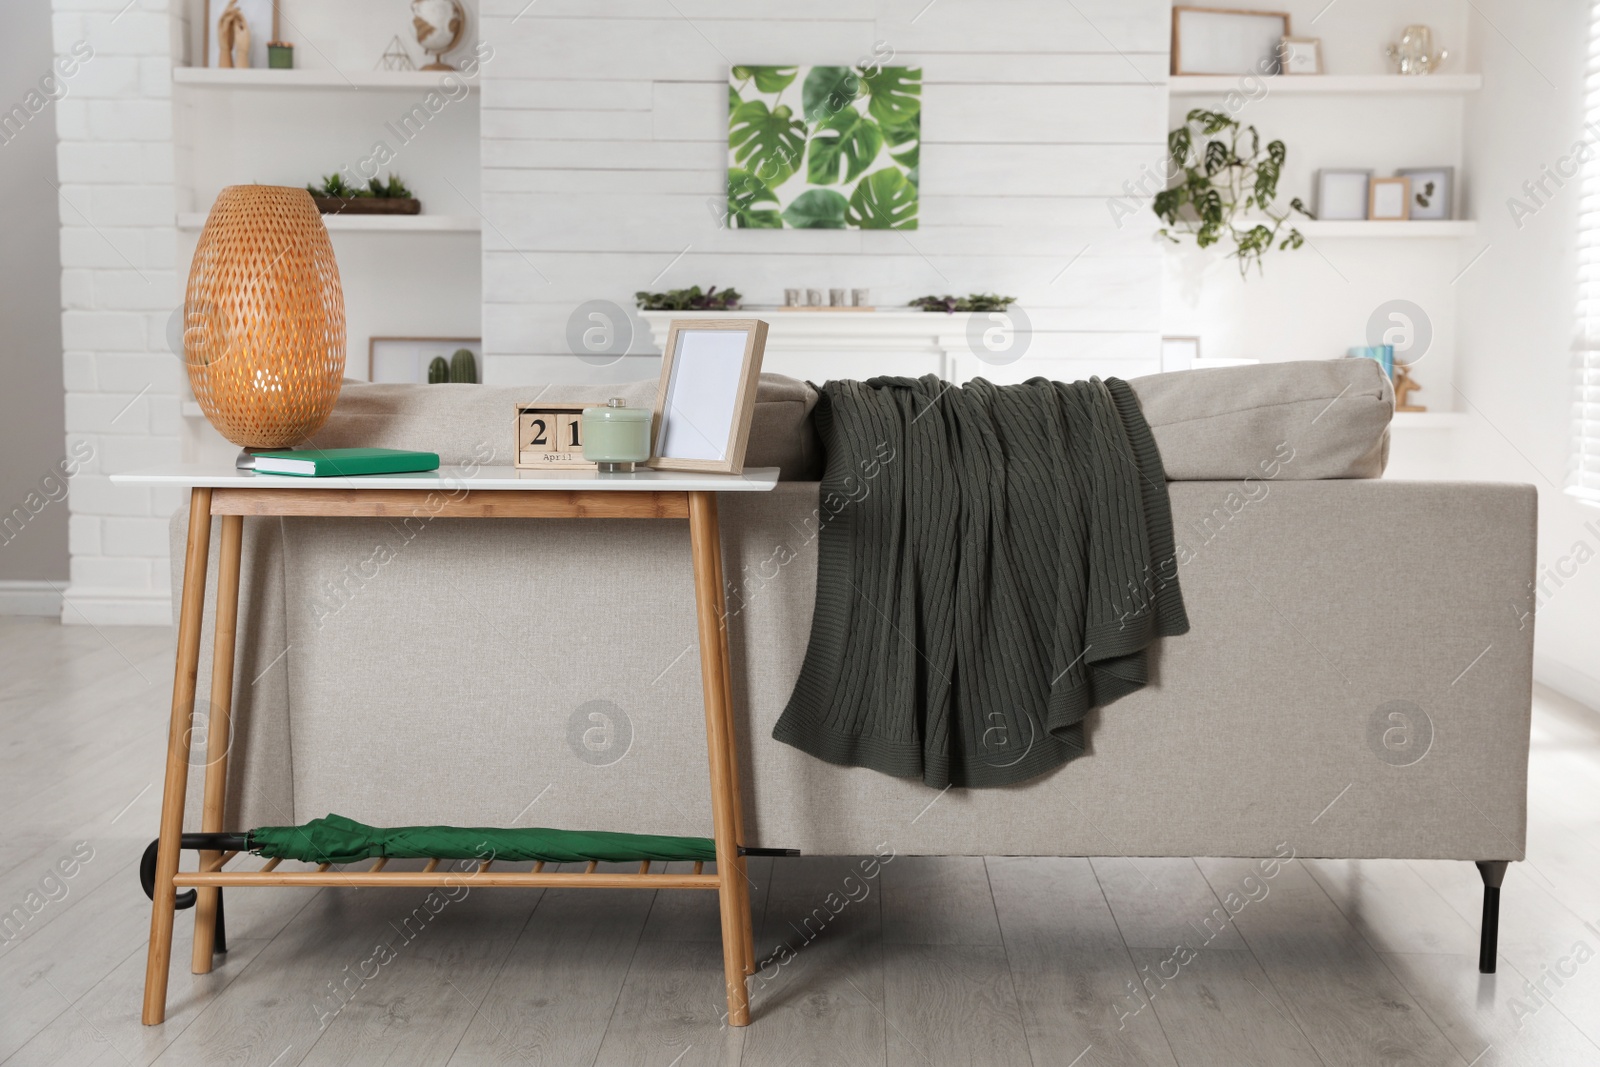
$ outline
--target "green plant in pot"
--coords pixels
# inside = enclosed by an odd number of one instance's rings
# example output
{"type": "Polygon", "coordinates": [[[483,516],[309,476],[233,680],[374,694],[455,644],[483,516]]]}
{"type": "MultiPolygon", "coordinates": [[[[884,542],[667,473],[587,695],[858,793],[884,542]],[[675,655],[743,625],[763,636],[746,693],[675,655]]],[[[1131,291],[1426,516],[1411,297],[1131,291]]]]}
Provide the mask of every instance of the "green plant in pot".
{"type": "Polygon", "coordinates": [[[1158,232],[1175,244],[1184,236],[1194,236],[1198,247],[1232,246],[1228,254],[1237,259],[1241,277],[1247,277],[1252,263],[1260,272],[1267,251],[1301,248],[1305,237],[1288,222],[1293,212],[1314,219],[1298,197],[1291,200],[1287,211],[1276,207],[1277,189],[1288,150],[1280,139],[1263,145],[1255,126],[1245,126],[1223,112],[1195,108],[1187,114],[1185,124],[1169,132],[1168,147],[1178,183],[1155,196],[1152,208],[1166,225],[1158,232]]]}
{"type": "Polygon", "coordinates": [[[698,285],[685,289],[669,290],[663,293],[635,292],[636,305],[643,310],[670,310],[677,311],[700,310],[734,310],[740,306],[741,295],[737,290],[730,287],[719,292],[715,285],[703,292],[698,285]]]}
{"type": "Polygon", "coordinates": [[[948,295],[929,295],[910,300],[906,306],[920,308],[925,311],[950,313],[963,312],[1004,312],[1017,298],[1013,296],[990,293],[973,293],[963,297],[948,295]]]}

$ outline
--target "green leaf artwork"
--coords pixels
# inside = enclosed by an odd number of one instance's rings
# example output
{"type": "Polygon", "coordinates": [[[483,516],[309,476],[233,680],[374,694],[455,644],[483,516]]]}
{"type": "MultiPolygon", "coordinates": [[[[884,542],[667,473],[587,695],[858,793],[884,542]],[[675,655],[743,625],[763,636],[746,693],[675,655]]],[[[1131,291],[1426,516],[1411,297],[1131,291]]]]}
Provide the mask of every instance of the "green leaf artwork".
{"type": "Polygon", "coordinates": [[[858,228],[899,229],[912,229],[916,228],[918,190],[902,170],[892,166],[871,173],[857,185],[849,200],[848,222],[858,228]]]}
{"type": "Polygon", "coordinates": [[[765,93],[779,93],[796,78],[798,67],[766,66],[734,66],[732,70],[732,82],[737,83],[753,80],[758,91],[765,93]]]}
{"type": "Polygon", "coordinates": [[[779,105],[770,110],[766,102],[760,99],[747,101],[734,108],[730,120],[729,140],[731,163],[737,163],[771,186],[783,183],[798,167],[806,142],[806,125],[793,118],[793,112],[785,105],[779,105]]]}
{"type": "Polygon", "coordinates": [[[783,228],[783,220],[777,208],[778,199],[766,183],[748,171],[741,168],[730,168],[728,179],[728,218],[730,227],[745,228],[783,228]],[[773,207],[762,207],[769,203],[773,207]]]}
{"type": "Polygon", "coordinates": [[[920,115],[920,93],[921,85],[920,68],[880,67],[873,71],[863,71],[862,78],[869,101],[868,112],[880,123],[887,126],[903,125],[917,120],[920,115]]]}
{"type": "Polygon", "coordinates": [[[921,68],[865,66],[737,66],[731,67],[729,82],[729,161],[727,225],[734,228],[915,229],[918,224],[922,73],[921,68]]]}
{"type": "Polygon", "coordinates": [[[847,108],[819,123],[809,141],[807,153],[807,178],[811,185],[831,185],[841,180],[840,165],[844,166],[843,182],[854,182],[867,168],[884,144],[884,135],[876,123],[853,109],[847,108]]]}
{"type": "Polygon", "coordinates": [[[832,189],[811,189],[801,194],[782,213],[783,220],[792,228],[842,229],[846,227],[848,201],[844,196],[832,189]]]}
{"type": "Polygon", "coordinates": [[[861,94],[861,76],[850,67],[819,66],[811,68],[803,83],[802,95],[803,113],[808,124],[822,121],[838,113],[861,94]]]}

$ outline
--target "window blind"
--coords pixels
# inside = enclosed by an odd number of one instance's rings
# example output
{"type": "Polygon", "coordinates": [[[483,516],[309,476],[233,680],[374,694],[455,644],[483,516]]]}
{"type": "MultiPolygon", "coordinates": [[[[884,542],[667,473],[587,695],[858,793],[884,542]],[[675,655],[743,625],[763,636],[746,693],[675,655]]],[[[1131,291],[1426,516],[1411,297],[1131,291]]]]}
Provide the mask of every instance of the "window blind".
{"type": "MultiPolygon", "coordinates": [[[[1567,493],[1600,505],[1600,143],[1596,143],[1592,132],[1584,133],[1590,150],[1583,166],[1578,242],[1579,293],[1576,379],[1572,413],[1573,449],[1568,471],[1567,493]]],[[[1586,64],[1585,130],[1600,129],[1600,45],[1600,0],[1592,0],[1586,64]]]]}

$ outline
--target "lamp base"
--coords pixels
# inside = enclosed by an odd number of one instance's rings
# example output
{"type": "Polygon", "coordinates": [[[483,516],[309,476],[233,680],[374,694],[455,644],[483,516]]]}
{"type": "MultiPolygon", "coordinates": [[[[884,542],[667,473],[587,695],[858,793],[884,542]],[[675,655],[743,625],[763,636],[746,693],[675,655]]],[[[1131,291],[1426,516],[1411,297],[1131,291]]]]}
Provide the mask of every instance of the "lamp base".
{"type": "Polygon", "coordinates": [[[235,467],[239,470],[255,470],[255,457],[257,453],[272,451],[271,449],[252,448],[244,447],[236,458],[235,467]]]}

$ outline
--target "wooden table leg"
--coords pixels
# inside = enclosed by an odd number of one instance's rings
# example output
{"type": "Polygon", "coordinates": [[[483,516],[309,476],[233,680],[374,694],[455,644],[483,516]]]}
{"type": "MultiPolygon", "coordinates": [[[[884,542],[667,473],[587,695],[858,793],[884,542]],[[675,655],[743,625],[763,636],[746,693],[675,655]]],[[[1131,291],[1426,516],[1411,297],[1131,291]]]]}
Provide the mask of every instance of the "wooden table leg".
{"type": "MultiPolygon", "coordinates": [[[[719,621],[720,653],[722,659],[724,716],[728,726],[725,735],[727,748],[735,843],[740,846],[747,844],[744,827],[737,734],[733,710],[733,693],[729,644],[729,621],[726,604],[726,585],[722,545],[719,532],[715,560],[716,610],[719,621]]],[[[745,974],[755,974],[755,945],[753,936],[747,859],[741,855],[738,859],[739,873],[745,884],[745,890],[740,896],[743,912],[742,922],[746,931],[745,974]]]]}
{"type": "Polygon", "coordinates": [[[175,877],[178,865],[187,781],[188,745],[194,703],[209,546],[211,489],[193,488],[191,498],[164,785],[142,1019],[145,1025],[156,1025],[164,1021],[175,909],[175,877]]]}
{"type": "Polygon", "coordinates": [[[752,951],[747,880],[737,851],[738,783],[732,760],[732,741],[721,612],[722,590],[718,580],[721,546],[715,493],[692,491],[689,495],[689,517],[695,581],[699,641],[704,698],[715,846],[719,884],[719,899],[729,1026],[746,1026],[750,1022],[746,966],[752,951]]]}
{"type": "MultiPolygon", "coordinates": [[[[215,614],[215,638],[211,683],[210,712],[206,727],[207,760],[205,770],[201,831],[212,832],[224,830],[224,822],[234,674],[242,548],[242,515],[223,515],[221,522],[215,614]]],[[[197,889],[192,964],[193,974],[209,973],[212,969],[220,890],[212,886],[197,889]]],[[[201,852],[200,861],[202,869],[220,858],[220,852],[201,852]]]]}

